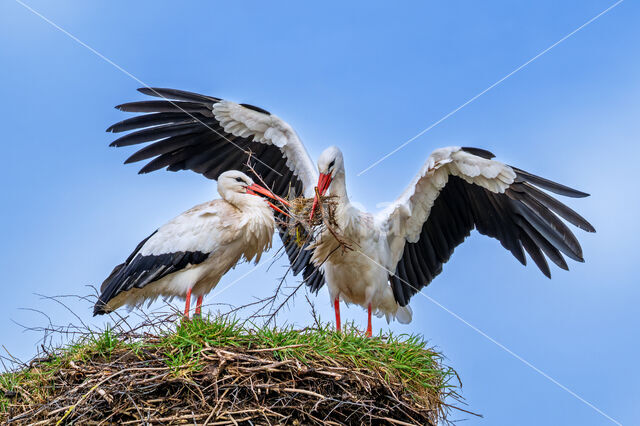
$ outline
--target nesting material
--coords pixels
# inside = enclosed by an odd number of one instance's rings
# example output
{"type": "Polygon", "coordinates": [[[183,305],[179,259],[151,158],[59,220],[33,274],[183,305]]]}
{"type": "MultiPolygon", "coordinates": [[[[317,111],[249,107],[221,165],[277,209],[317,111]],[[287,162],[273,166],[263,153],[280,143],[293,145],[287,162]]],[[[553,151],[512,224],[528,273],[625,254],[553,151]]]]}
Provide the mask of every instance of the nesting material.
{"type": "Polygon", "coordinates": [[[309,198],[299,197],[290,201],[291,205],[291,210],[297,221],[302,224],[310,228],[322,225],[325,221],[331,225],[335,226],[336,224],[335,217],[337,205],[337,197],[333,196],[320,196],[317,209],[313,219],[310,218],[311,211],[313,204],[314,198],[309,198]]]}
{"type": "Polygon", "coordinates": [[[289,200],[290,206],[288,213],[290,214],[293,220],[289,220],[286,224],[289,234],[294,237],[299,246],[303,246],[307,241],[307,236],[318,232],[328,226],[335,232],[338,228],[336,220],[336,211],[338,203],[335,196],[320,196],[318,204],[313,219],[310,216],[314,200],[314,198],[299,197],[289,200]]]}
{"type": "Polygon", "coordinates": [[[368,339],[348,327],[342,335],[327,328],[296,330],[246,330],[233,321],[214,320],[184,323],[176,330],[166,334],[136,333],[115,334],[109,330],[88,340],[34,361],[21,370],[0,375],[0,424],[204,424],[227,425],[250,424],[296,424],[300,425],[351,424],[373,425],[384,424],[435,425],[445,422],[451,402],[456,402],[455,372],[441,363],[442,356],[427,347],[419,338],[383,337],[368,339]]]}

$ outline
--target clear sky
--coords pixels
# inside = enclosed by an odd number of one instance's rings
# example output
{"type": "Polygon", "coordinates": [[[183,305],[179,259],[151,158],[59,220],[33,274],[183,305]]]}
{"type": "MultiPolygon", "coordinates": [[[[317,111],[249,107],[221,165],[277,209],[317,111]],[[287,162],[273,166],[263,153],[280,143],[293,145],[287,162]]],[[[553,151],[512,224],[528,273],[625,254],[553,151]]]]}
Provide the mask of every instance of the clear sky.
{"type": "MultiPolygon", "coordinates": [[[[523,267],[494,240],[473,234],[424,293],[623,424],[640,424],[639,281],[637,277],[640,196],[637,182],[640,123],[640,5],[627,0],[361,177],[358,172],[614,3],[607,0],[514,2],[510,1],[382,3],[323,2],[316,8],[300,2],[186,2],[178,3],[108,1],[88,2],[25,0],[32,7],[149,85],[180,88],[262,106],[288,121],[298,132],[314,158],[327,146],[337,144],[344,150],[350,197],[370,209],[399,195],[433,149],[449,145],[478,146],[495,152],[500,160],[593,194],[589,199],[564,200],[592,222],[599,233],[575,232],[583,244],[586,264],[570,263],[570,273],[552,267],[553,280],[546,279],[534,266],[523,267]]],[[[169,219],[197,203],[217,197],[214,183],[190,172],[137,175],[138,165],[121,165],[132,150],[107,148],[113,137],[103,129],[127,116],[112,106],[143,97],[134,90],[141,85],[12,0],[0,2],[0,119],[2,148],[0,246],[0,343],[17,357],[32,357],[39,334],[25,333],[13,322],[43,326],[45,318],[20,308],[41,308],[57,322],[73,321],[71,314],[33,294],[87,294],[86,285],[98,285],[141,239],[169,219]]],[[[374,328],[421,334],[444,353],[461,378],[468,409],[486,416],[467,420],[472,425],[607,424],[611,422],[422,295],[413,297],[414,321],[407,326],[375,320],[374,328]]],[[[283,259],[267,270],[267,263],[219,296],[210,295],[206,301],[242,304],[269,293],[286,266],[283,259]]],[[[302,326],[312,320],[302,299],[284,318],[302,326]]],[[[76,314],[89,323],[104,324],[106,318],[91,319],[90,305],[69,301],[76,314]]],[[[323,319],[332,320],[332,312],[325,289],[314,299],[323,319]]],[[[342,317],[366,326],[366,312],[352,307],[342,317]]],[[[223,278],[220,289],[252,269],[243,264],[223,278]]]]}

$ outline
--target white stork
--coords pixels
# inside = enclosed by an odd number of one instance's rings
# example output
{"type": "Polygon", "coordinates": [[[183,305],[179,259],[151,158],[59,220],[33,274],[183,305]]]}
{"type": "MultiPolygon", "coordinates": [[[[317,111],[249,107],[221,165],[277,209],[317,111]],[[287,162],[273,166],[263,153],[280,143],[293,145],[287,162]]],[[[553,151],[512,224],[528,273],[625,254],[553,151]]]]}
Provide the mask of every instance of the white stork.
{"type": "MultiPolygon", "coordinates": [[[[402,323],[410,323],[412,314],[408,303],[410,298],[428,284],[440,273],[456,247],[461,244],[474,228],[482,234],[495,238],[525,266],[525,250],[544,274],[550,278],[550,270],[544,255],[561,268],[568,269],[562,253],[579,262],[584,262],[579,241],[557,215],[588,232],[595,232],[594,228],[580,215],[536,187],[570,197],[584,197],[589,195],[493,160],[494,154],[475,148],[448,147],[435,150],[409,185],[397,200],[375,216],[361,211],[350,204],[346,191],[343,155],[337,147],[330,147],[321,154],[318,161],[319,177],[317,186],[320,196],[328,192],[338,198],[336,221],[342,236],[353,243],[357,250],[336,253],[338,242],[330,231],[324,230],[312,247],[314,264],[325,262],[323,268],[335,308],[336,322],[340,321],[339,300],[356,303],[369,309],[367,335],[371,336],[371,313],[393,317],[402,323]]],[[[316,196],[311,214],[312,217],[318,200],[316,196]]]]}
{"type": "Polygon", "coordinates": [[[111,146],[123,146],[155,141],[132,155],[126,163],[153,158],[140,172],[144,173],[166,167],[171,171],[190,169],[213,179],[228,168],[242,168],[249,150],[257,160],[255,168],[276,195],[285,196],[290,193],[312,197],[317,186],[320,194],[335,195],[338,200],[336,219],[339,231],[356,249],[347,253],[334,251],[338,243],[326,229],[313,244],[306,244],[301,251],[281,228],[280,233],[295,274],[303,271],[303,278],[312,291],[318,291],[326,280],[334,307],[338,330],[340,326],[339,301],[359,304],[368,310],[367,334],[371,335],[371,313],[405,323],[411,322],[410,298],[433,280],[441,271],[455,249],[474,229],[496,239],[522,263],[526,265],[525,250],[547,278],[551,275],[546,257],[563,269],[569,269],[562,255],[583,262],[581,247],[575,236],[559,217],[589,232],[596,231],[583,217],[538,188],[571,197],[584,197],[589,195],[493,160],[493,154],[483,149],[452,147],[435,150],[410,185],[392,205],[376,216],[360,211],[349,202],[346,189],[343,155],[338,148],[332,147],[322,152],[316,168],[294,130],[281,119],[260,108],[175,89],[143,88],[140,92],[165,100],[134,102],[117,106],[123,111],[152,113],[122,121],[109,128],[113,132],[141,129],[117,139],[111,146]]]}
{"type": "Polygon", "coordinates": [[[192,294],[197,297],[196,315],[200,315],[203,297],[217,285],[222,276],[237,264],[241,259],[258,262],[262,253],[270,247],[275,226],[275,221],[272,209],[280,211],[277,207],[257,195],[263,195],[283,201],[264,188],[256,184],[243,172],[232,170],[219,175],[218,192],[222,198],[195,206],[162,226],[139,244],[123,264],[117,265],[101,287],[101,294],[94,308],[94,315],[108,313],[126,304],[133,308],[147,301],[154,301],[158,296],[186,298],[184,314],[188,319],[192,294]]]}

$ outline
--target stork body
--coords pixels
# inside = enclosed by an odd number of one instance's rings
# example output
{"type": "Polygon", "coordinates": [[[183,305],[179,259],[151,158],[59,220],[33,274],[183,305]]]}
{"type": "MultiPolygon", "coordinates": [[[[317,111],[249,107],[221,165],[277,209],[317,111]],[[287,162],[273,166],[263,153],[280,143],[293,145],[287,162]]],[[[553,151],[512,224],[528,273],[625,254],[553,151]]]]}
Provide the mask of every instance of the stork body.
{"type": "Polygon", "coordinates": [[[389,283],[388,275],[381,266],[391,264],[390,249],[385,233],[376,225],[374,215],[361,211],[351,204],[347,194],[342,155],[337,148],[330,148],[320,157],[319,165],[323,165],[330,161],[334,161],[335,174],[330,183],[329,194],[336,197],[337,206],[334,217],[341,242],[336,239],[333,232],[324,228],[311,247],[313,251],[312,261],[324,271],[330,298],[334,305],[338,330],[340,326],[339,302],[358,304],[368,310],[368,321],[367,334],[371,334],[371,315],[384,316],[389,320],[396,319],[402,323],[409,323],[413,315],[409,306],[403,307],[398,304],[389,283]],[[346,243],[351,249],[342,249],[340,243],[346,243]]]}
{"type": "MultiPolygon", "coordinates": [[[[339,315],[339,300],[356,303],[368,308],[369,320],[367,334],[371,336],[371,312],[404,322],[411,322],[411,311],[408,305],[409,299],[437,276],[456,248],[475,228],[481,233],[497,239],[522,263],[526,265],[525,250],[545,275],[551,277],[545,256],[564,269],[569,269],[562,254],[580,262],[584,262],[579,241],[558,216],[589,232],[595,232],[594,228],[580,215],[536,187],[570,197],[582,197],[586,194],[493,160],[490,152],[475,148],[448,147],[435,150],[401,196],[376,216],[361,212],[350,204],[346,191],[344,162],[341,151],[334,146],[323,151],[318,161],[319,177],[317,186],[319,195],[327,193],[338,198],[335,219],[344,239],[356,249],[346,253],[336,253],[338,242],[332,232],[324,231],[314,246],[313,263],[322,263],[338,319],[339,315]]],[[[313,216],[318,199],[317,195],[311,214],[313,216]]]]}
{"type": "Polygon", "coordinates": [[[584,197],[589,195],[494,160],[490,152],[475,148],[448,147],[435,150],[400,197],[385,210],[375,215],[359,211],[349,201],[346,189],[343,155],[338,148],[330,147],[319,157],[316,168],[301,141],[290,125],[261,108],[194,93],[171,89],[144,88],[139,91],[165,100],[132,102],[117,107],[125,111],[151,113],[125,120],[109,128],[113,132],[141,129],[117,139],[111,145],[124,146],[154,141],[131,156],[126,162],[153,159],[139,171],[145,173],[166,167],[170,171],[189,169],[213,179],[229,168],[241,169],[247,160],[247,150],[253,154],[255,170],[278,196],[314,196],[316,186],[321,196],[327,193],[337,197],[336,220],[339,233],[354,250],[336,250],[339,244],[331,231],[325,229],[316,240],[300,247],[284,228],[278,229],[295,275],[301,271],[310,290],[316,292],[327,282],[339,326],[339,302],[355,303],[369,310],[369,325],[366,333],[371,334],[371,312],[405,323],[411,321],[410,298],[437,277],[455,249],[475,229],[480,233],[496,239],[522,264],[526,264],[526,252],[547,278],[551,275],[547,258],[564,270],[569,268],[563,256],[582,262],[582,250],[577,239],[562,219],[588,232],[596,231],[586,220],[543,190],[570,197],[584,197]]]}
{"type": "Polygon", "coordinates": [[[255,191],[265,191],[244,174],[237,171],[229,171],[220,176],[218,190],[222,198],[198,205],[183,213],[161,227],[147,238],[143,240],[124,263],[117,266],[101,286],[101,294],[94,310],[94,314],[108,313],[124,305],[135,307],[147,301],[151,302],[158,297],[176,297],[186,299],[185,315],[188,316],[191,295],[198,297],[196,312],[200,312],[203,297],[215,287],[223,276],[241,260],[258,262],[262,253],[270,247],[275,224],[272,208],[266,200],[254,195],[255,191]]]}

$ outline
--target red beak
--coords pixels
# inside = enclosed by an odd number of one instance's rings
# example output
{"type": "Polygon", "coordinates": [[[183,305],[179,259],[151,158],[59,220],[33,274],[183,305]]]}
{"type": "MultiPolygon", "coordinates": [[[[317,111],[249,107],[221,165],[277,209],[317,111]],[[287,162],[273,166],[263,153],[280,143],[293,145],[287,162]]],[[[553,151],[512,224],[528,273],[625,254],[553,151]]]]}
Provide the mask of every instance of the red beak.
{"type": "MultiPolygon", "coordinates": [[[[267,189],[255,183],[251,185],[247,186],[247,193],[254,195],[262,195],[272,199],[276,200],[285,206],[290,206],[290,203],[278,196],[273,193],[267,189]]],[[[270,202],[268,202],[271,208],[287,216],[289,216],[288,214],[270,202]]]]}
{"type": "Polygon", "coordinates": [[[330,174],[326,174],[320,173],[317,185],[317,190],[315,195],[310,215],[310,220],[312,220],[314,215],[317,208],[318,202],[319,202],[318,195],[324,196],[332,180],[332,176],[330,174]]]}

